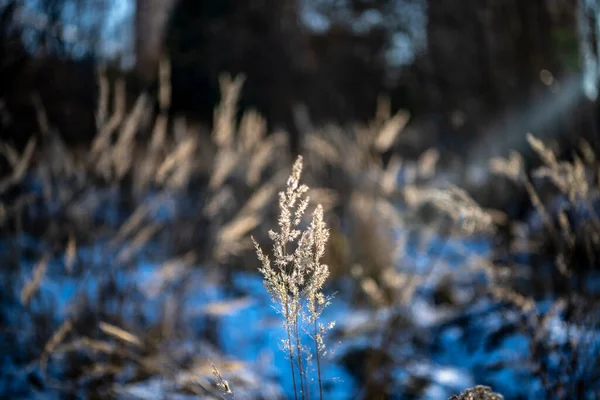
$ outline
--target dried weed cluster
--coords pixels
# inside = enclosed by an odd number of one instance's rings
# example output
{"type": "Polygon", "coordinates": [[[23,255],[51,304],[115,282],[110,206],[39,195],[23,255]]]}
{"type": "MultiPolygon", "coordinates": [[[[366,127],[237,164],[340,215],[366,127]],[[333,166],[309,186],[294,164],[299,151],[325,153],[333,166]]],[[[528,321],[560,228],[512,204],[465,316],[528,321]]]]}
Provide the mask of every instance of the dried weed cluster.
{"type": "Polygon", "coordinates": [[[497,158],[490,160],[490,169],[515,184],[524,187],[535,210],[534,218],[526,223],[513,223],[512,229],[513,235],[508,246],[508,254],[525,252],[538,260],[530,265],[497,265],[490,291],[495,299],[512,306],[522,314],[517,328],[529,339],[529,363],[533,375],[540,380],[545,395],[560,399],[583,398],[595,390],[589,385],[597,385],[600,375],[595,366],[599,344],[597,338],[600,327],[600,315],[596,312],[598,289],[585,283],[598,272],[598,256],[600,252],[600,220],[597,213],[600,190],[600,171],[596,156],[589,143],[582,140],[579,148],[570,161],[559,160],[553,151],[539,139],[528,133],[527,140],[543,165],[526,172],[522,155],[513,151],[507,159],[497,158]],[[546,298],[552,299],[549,305],[541,305],[546,298]],[[518,275],[516,270],[529,271],[518,275]]]}
{"type": "Polygon", "coordinates": [[[503,400],[504,398],[502,395],[492,392],[491,388],[489,387],[479,385],[471,389],[468,389],[464,392],[459,395],[452,396],[449,400],[503,400]]]}
{"type": "MultiPolygon", "coordinates": [[[[201,345],[195,363],[176,361],[168,343],[185,324],[180,312],[192,287],[193,264],[200,263],[207,266],[255,265],[254,246],[265,285],[284,321],[283,351],[289,360],[295,398],[324,397],[323,359],[329,353],[324,338],[334,324],[321,322],[322,312],[331,300],[324,292],[328,277],[350,276],[360,302],[389,315],[382,323],[374,317],[357,330],[373,338],[373,356],[359,359],[368,373],[362,393],[366,399],[393,392],[393,369],[406,364],[398,350],[397,334],[411,329],[407,309],[416,291],[430,279],[440,281],[455,274],[442,255],[453,235],[493,235],[502,213],[480,207],[466,191],[451,185],[439,190],[430,184],[441,154],[430,148],[413,162],[394,156],[385,163],[381,153],[390,151],[409,118],[404,111],[392,115],[386,102],[382,100],[375,120],[366,126],[311,128],[309,120],[301,149],[308,166],[303,172],[303,157],[297,159],[278,202],[279,214],[273,212],[278,188],[285,183],[289,161],[283,132],[267,134],[265,121],[254,111],[246,111],[237,123],[237,103],[244,78],[221,78],[222,101],[215,111],[213,133],[203,138],[199,129],[181,118],[169,122],[170,93],[168,64],[162,64],[158,115],[153,117],[148,97],[142,94],[127,113],[123,82],[118,80],[113,89],[104,75],[99,75],[100,97],[96,114],[98,134],[88,150],[71,152],[54,132],[39,101],[35,102],[43,143],[30,142],[21,153],[3,142],[0,149],[12,172],[0,182],[0,196],[27,186],[32,178],[41,190],[0,202],[0,226],[21,233],[29,215],[42,206],[52,210],[43,222],[53,226],[42,234],[53,245],[36,252],[39,261],[27,269],[20,266],[21,248],[15,244],[19,274],[31,277],[16,289],[16,302],[44,328],[36,332],[39,365],[45,375],[57,358],[87,356],[85,368],[78,367],[72,385],[91,379],[107,393],[120,393],[113,383],[116,378],[133,381],[152,375],[165,376],[177,383],[175,392],[185,391],[200,396],[216,394],[241,398],[244,392],[237,377],[249,369],[241,363],[231,363],[201,345]],[[122,310],[139,308],[135,286],[118,286],[119,278],[157,243],[175,254],[153,271],[153,284],[143,295],[153,300],[170,292],[160,307],[160,319],[151,329],[131,321],[122,310]],[[71,313],[56,318],[42,293],[47,274],[56,274],[56,265],[62,266],[66,275],[79,278],[93,274],[101,283],[91,296],[83,286],[71,313]],[[428,266],[419,270],[406,251],[416,231],[419,237],[418,251],[425,255],[429,239],[441,236],[445,241],[428,266]],[[92,216],[112,208],[121,209],[113,194],[128,196],[124,221],[97,224],[92,216]],[[80,247],[109,238],[100,261],[82,260],[80,247]],[[414,216],[429,205],[443,216],[433,228],[414,216]],[[261,228],[277,221],[278,230],[265,235],[261,228]],[[320,205],[312,207],[303,177],[311,186],[311,197],[320,205]],[[273,242],[272,251],[263,251],[261,245],[268,238],[273,242]],[[108,189],[108,201],[100,201],[99,189],[108,189]],[[137,141],[144,131],[150,138],[146,146],[137,141]],[[156,217],[167,208],[168,218],[156,217]],[[192,211],[178,215],[173,209],[192,211]],[[202,188],[190,196],[191,188],[202,188]]],[[[598,320],[589,310],[597,309],[595,294],[584,291],[589,266],[596,266],[600,251],[600,220],[597,215],[600,171],[592,146],[584,142],[572,161],[562,161],[541,141],[530,135],[529,142],[544,165],[527,173],[521,156],[514,151],[508,159],[492,159],[489,168],[525,189],[541,223],[523,233],[517,226],[508,251],[526,250],[552,256],[553,279],[562,286],[547,288],[548,279],[528,280],[531,285],[544,284],[544,294],[556,295],[548,308],[539,306],[539,293],[523,291],[517,267],[474,257],[474,269],[483,270],[489,280],[485,293],[497,303],[508,304],[519,312],[518,329],[529,338],[530,354],[525,364],[542,383],[545,391],[563,399],[581,397],[581,384],[600,381],[585,351],[594,344],[578,331],[598,332],[598,320]],[[565,321],[567,340],[556,343],[553,325],[565,321]]],[[[502,399],[486,387],[474,387],[455,399],[502,399]]],[[[204,309],[209,324],[211,316],[232,305],[236,300],[204,309]]],[[[65,394],[74,389],[55,383],[65,394]]],[[[266,385],[258,376],[253,386],[266,385]]]]}
{"type": "Polygon", "coordinates": [[[323,209],[320,204],[315,209],[311,223],[305,230],[299,229],[305,212],[309,204],[309,198],[306,194],[308,187],[300,183],[303,159],[299,157],[293,167],[292,173],[287,182],[287,189],[279,193],[279,205],[280,211],[278,232],[269,231],[269,235],[273,243],[273,266],[268,255],[264,254],[259,244],[255,241],[257,255],[262,264],[259,269],[264,277],[264,283],[284,318],[284,326],[287,336],[283,343],[283,348],[290,360],[295,397],[305,399],[310,397],[310,380],[308,368],[313,355],[316,360],[319,391],[319,397],[323,399],[323,386],[321,374],[321,359],[326,353],[324,338],[325,332],[333,327],[334,323],[324,325],[318,321],[324,308],[329,304],[329,298],[322,293],[325,282],[329,275],[328,266],[321,263],[329,236],[323,217],[323,209]],[[304,345],[300,337],[308,331],[314,343],[314,351],[304,345]],[[287,247],[296,242],[296,248],[291,250],[287,247]],[[298,372],[298,384],[296,380],[296,368],[298,372]]]}
{"type": "MultiPolygon", "coordinates": [[[[519,244],[516,240],[513,247],[532,248],[553,255],[557,272],[563,277],[569,277],[574,273],[572,269],[576,264],[595,265],[600,249],[600,220],[597,213],[597,207],[600,191],[600,177],[596,157],[589,143],[582,141],[578,152],[573,155],[573,161],[559,161],[553,151],[530,133],[527,138],[531,147],[543,164],[528,174],[525,170],[522,157],[513,151],[508,159],[496,158],[490,161],[491,170],[500,175],[525,188],[541,222],[541,226],[533,227],[528,237],[522,237],[519,244]]],[[[583,270],[584,265],[578,268],[583,270]]]]}
{"type": "MultiPolygon", "coordinates": [[[[170,74],[168,62],[161,66],[158,115],[154,115],[148,94],[141,94],[128,111],[124,80],[111,82],[102,69],[98,73],[100,96],[96,112],[97,134],[88,148],[69,149],[48,120],[42,102],[34,98],[42,141],[30,140],[21,153],[9,143],[0,143],[0,154],[7,162],[10,173],[0,179],[0,227],[10,252],[2,280],[20,282],[7,291],[8,304],[19,309],[19,329],[36,326],[26,357],[37,358],[48,386],[62,393],[71,393],[86,382],[93,382],[98,392],[126,395],[127,385],[114,382],[127,375],[121,382],[131,383],[142,377],[161,376],[174,383],[168,393],[190,392],[202,397],[213,392],[210,367],[205,359],[212,358],[225,374],[234,372],[244,380],[233,380],[241,393],[263,393],[273,389],[273,384],[259,380],[246,364],[230,369],[224,357],[202,339],[191,357],[202,360],[190,365],[185,351],[174,352],[168,349],[188,334],[182,308],[195,285],[190,278],[199,262],[205,266],[208,274],[213,265],[227,266],[235,256],[252,254],[252,242],[247,234],[269,218],[269,206],[280,181],[286,182],[279,166],[288,160],[284,133],[266,136],[266,122],[255,112],[248,110],[237,123],[237,101],[243,78],[221,78],[222,101],[215,111],[215,125],[212,135],[204,135],[200,128],[179,117],[169,120],[170,94],[170,74]],[[140,261],[157,247],[170,256],[152,271],[148,286],[131,281],[140,261]],[[46,289],[50,284],[73,279],[76,296],[64,307],[56,307],[57,294],[46,289]],[[55,380],[56,365],[73,367],[72,378],[60,383],[55,380]],[[142,322],[149,314],[141,310],[143,302],[152,303],[151,317],[155,322],[142,322]],[[30,265],[22,260],[30,250],[39,261],[30,265]],[[30,237],[40,242],[30,249],[22,244],[30,237]]],[[[7,343],[20,340],[13,330],[0,333],[7,343]]],[[[202,311],[203,318],[211,319],[213,306],[202,311]]]]}

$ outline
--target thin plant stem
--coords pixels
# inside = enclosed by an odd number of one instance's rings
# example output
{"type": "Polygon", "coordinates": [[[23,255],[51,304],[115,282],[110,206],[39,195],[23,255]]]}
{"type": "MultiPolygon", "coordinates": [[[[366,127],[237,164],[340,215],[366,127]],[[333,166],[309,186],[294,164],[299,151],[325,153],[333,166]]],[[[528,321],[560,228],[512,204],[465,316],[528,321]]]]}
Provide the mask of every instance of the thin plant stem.
{"type": "Polygon", "coordinates": [[[314,338],[315,342],[315,354],[317,366],[317,370],[318,378],[320,400],[323,400],[322,383],[321,373],[320,358],[318,340],[318,331],[317,322],[315,318],[314,323],[314,328],[315,334],[314,338]]]}
{"type": "MultiPolygon", "coordinates": [[[[316,320],[321,312],[315,309],[317,301],[320,307],[325,299],[321,291],[329,273],[327,265],[318,263],[324,253],[329,233],[323,220],[323,209],[319,204],[313,214],[311,225],[303,233],[299,228],[303,215],[309,204],[309,197],[305,195],[309,187],[299,184],[302,168],[302,157],[298,156],[287,184],[287,190],[279,192],[279,203],[281,211],[279,221],[280,232],[269,231],[269,235],[274,242],[273,250],[277,268],[272,267],[268,256],[264,254],[258,243],[253,239],[258,258],[262,263],[260,270],[264,278],[264,283],[273,300],[279,303],[284,315],[287,338],[287,350],[290,360],[295,400],[299,398],[298,390],[300,386],[302,400],[310,400],[309,357],[303,361],[303,350],[300,330],[305,328],[304,318],[307,306],[311,318],[316,320]],[[297,242],[297,246],[292,254],[288,254],[287,247],[290,242],[297,242]],[[299,372],[299,385],[296,381],[296,367],[299,372]],[[293,364],[297,356],[297,367],[293,364]],[[315,256],[314,263],[310,258],[315,256]],[[296,347],[295,352],[292,346],[296,347]]],[[[315,346],[318,352],[324,348],[321,335],[325,329],[322,327],[315,346]]],[[[312,320],[308,320],[306,328],[309,329],[312,320]]]]}
{"type": "MultiPolygon", "coordinates": [[[[291,318],[289,308],[289,296],[286,300],[285,310],[286,328],[288,339],[288,349],[290,360],[290,364],[291,366],[295,400],[298,400],[297,388],[295,374],[292,345],[292,337],[290,325],[291,318]]],[[[289,236],[286,234],[281,246],[282,250],[282,254],[287,255],[287,244],[289,236]]],[[[302,373],[299,377],[302,378],[302,373]]],[[[302,379],[301,382],[302,386],[302,379]]]]}
{"type": "MultiPolygon", "coordinates": [[[[286,328],[288,339],[288,350],[290,359],[290,363],[294,390],[294,394],[295,400],[298,400],[296,380],[295,376],[295,372],[293,356],[293,352],[291,346],[292,342],[292,338],[289,323],[286,328]]],[[[289,306],[286,302],[285,309],[285,316],[287,321],[289,321],[289,306]]]]}
{"type": "Polygon", "coordinates": [[[301,344],[299,332],[298,327],[298,316],[297,314],[294,323],[294,331],[296,343],[296,348],[300,378],[300,382],[302,395],[302,398],[305,399],[307,390],[306,377],[303,365],[301,354],[301,344]]]}

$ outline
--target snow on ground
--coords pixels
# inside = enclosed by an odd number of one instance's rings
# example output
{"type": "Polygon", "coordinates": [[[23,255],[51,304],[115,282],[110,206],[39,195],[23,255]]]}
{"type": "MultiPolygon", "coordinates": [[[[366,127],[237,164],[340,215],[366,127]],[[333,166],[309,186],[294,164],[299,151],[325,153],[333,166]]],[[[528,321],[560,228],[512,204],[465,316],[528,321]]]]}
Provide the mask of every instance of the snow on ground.
{"type": "MultiPolygon", "coordinates": [[[[160,259],[160,243],[150,243],[152,256],[148,258],[141,251],[135,264],[122,269],[111,267],[115,257],[107,241],[98,241],[78,248],[78,259],[85,272],[79,278],[66,272],[63,254],[51,259],[39,292],[28,310],[18,302],[19,292],[35,267],[36,261],[24,256],[20,261],[20,275],[15,277],[11,271],[2,270],[1,320],[5,326],[19,330],[19,340],[13,349],[3,349],[0,364],[4,377],[0,379],[0,393],[21,393],[23,399],[33,398],[31,371],[36,369],[30,364],[25,365],[18,355],[37,331],[32,320],[25,317],[25,313],[47,305],[41,298],[51,302],[55,321],[61,321],[77,312],[78,300],[83,296],[93,302],[98,296],[99,286],[109,279],[116,280],[114,290],[136,295],[137,300],[126,302],[111,310],[127,317],[150,324],[158,322],[164,309],[165,296],[184,286],[182,315],[190,338],[177,346],[184,346],[210,331],[211,342],[223,359],[238,360],[249,368],[239,370],[231,384],[237,383],[240,391],[261,389],[264,398],[290,397],[293,393],[289,362],[280,350],[284,333],[281,317],[276,312],[257,272],[237,271],[232,274],[232,287],[227,287],[202,266],[174,262],[167,265],[160,259]]],[[[528,340],[518,333],[510,333],[493,347],[486,345],[487,338],[504,327],[508,322],[491,304],[469,300],[474,296],[471,287],[480,279],[476,269],[466,267],[467,259],[475,255],[486,258],[492,246],[483,239],[446,239],[433,235],[426,246],[407,247],[402,260],[416,266],[415,271],[428,271],[432,263],[440,267],[432,270],[415,294],[415,299],[402,309],[383,308],[378,311],[353,304],[345,293],[338,293],[323,315],[324,321],[336,321],[336,327],[330,334],[332,355],[325,363],[324,374],[326,398],[354,399],[360,385],[344,364],[344,355],[353,350],[377,345],[377,329],[396,313],[401,312],[409,322],[405,336],[411,339],[396,349],[406,361],[391,374],[399,388],[416,377],[430,382],[419,398],[442,399],[476,384],[489,384],[508,398],[531,398],[537,384],[518,361],[528,353],[528,340]],[[459,307],[436,305],[430,297],[448,270],[453,272],[453,282],[460,288],[459,307]],[[465,324],[454,324],[447,322],[473,310],[485,310],[488,306],[490,311],[465,324]],[[419,341],[413,341],[415,335],[422,335],[419,341]],[[503,363],[512,367],[495,368],[503,363]]],[[[180,398],[157,376],[142,381],[118,386],[118,393],[125,398],[180,398]]],[[[29,236],[20,235],[0,243],[0,252],[5,255],[16,246],[33,254],[43,254],[44,244],[29,236]]],[[[558,318],[549,325],[553,340],[565,340],[567,328],[558,318]]],[[[174,204],[170,203],[154,209],[153,218],[158,221],[169,221],[174,204]]],[[[571,328],[568,335],[595,335],[571,328]]],[[[182,371],[178,379],[190,379],[191,371],[182,371]]],[[[58,398],[38,393],[35,398],[58,398]]],[[[315,396],[316,384],[311,395],[315,396]]]]}

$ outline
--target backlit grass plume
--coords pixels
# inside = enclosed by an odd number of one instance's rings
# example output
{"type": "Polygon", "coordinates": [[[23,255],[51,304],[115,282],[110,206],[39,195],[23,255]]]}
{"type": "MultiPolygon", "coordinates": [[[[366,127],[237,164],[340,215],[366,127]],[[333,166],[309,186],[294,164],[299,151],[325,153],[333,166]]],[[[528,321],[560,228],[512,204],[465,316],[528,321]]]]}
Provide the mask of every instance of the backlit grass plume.
{"type": "Polygon", "coordinates": [[[328,266],[321,263],[329,236],[329,232],[323,219],[323,209],[320,204],[315,209],[311,223],[301,229],[304,214],[309,204],[308,187],[300,184],[302,169],[302,157],[298,157],[293,167],[292,173],[287,182],[287,189],[279,193],[280,216],[278,222],[279,232],[270,231],[269,235],[273,243],[273,263],[254,240],[258,258],[262,264],[259,270],[264,278],[264,284],[278,307],[278,311],[284,316],[284,326],[287,336],[283,343],[283,348],[290,360],[295,398],[298,399],[298,393],[303,399],[309,397],[309,379],[308,368],[310,360],[314,357],[316,361],[316,369],[320,396],[322,400],[321,358],[325,353],[324,333],[333,327],[333,323],[326,326],[318,322],[321,313],[328,304],[330,299],[323,294],[323,286],[329,275],[328,266]],[[306,331],[314,343],[313,349],[304,346],[300,336],[306,331]]]}

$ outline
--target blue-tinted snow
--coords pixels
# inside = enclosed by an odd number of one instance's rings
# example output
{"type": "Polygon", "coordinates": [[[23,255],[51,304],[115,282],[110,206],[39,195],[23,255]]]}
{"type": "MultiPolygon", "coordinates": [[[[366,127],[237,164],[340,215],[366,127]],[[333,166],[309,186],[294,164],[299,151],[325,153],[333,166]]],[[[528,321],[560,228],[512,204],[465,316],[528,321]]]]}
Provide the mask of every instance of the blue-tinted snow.
{"type": "MultiPolygon", "coordinates": [[[[247,363],[256,375],[278,384],[288,398],[293,392],[290,365],[280,348],[284,333],[281,316],[276,311],[258,273],[252,272],[234,272],[231,288],[210,276],[208,269],[198,265],[176,265],[165,275],[163,261],[144,259],[144,252],[140,252],[134,265],[121,268],[114,264],[115,256],[108,242],[100,241],[78,248],[78,260],[88,271],[76,279],[65,271],[63,255],[58,255],[50,260],[40,291],[27,309],[19,303],[18,296],[26,278],[30,277],[37,260],[21,259],[21,275],[15,281],[6,270],[2,272],[2,321],[22,333],[14,346],[25,349],[36,328],[31,319],[24,317],[29,311],[52,304],[56,325],[77,311],[76,303],[84,294],[92,303],[96,299],[99,286],[111,278],[116,282],[117,288],[137,295],[136,300],[109,308],[110,312],[139,317],[140,312],[146,323],[158,322],[167,292],[184,276],[187,283],[183,315],[189,329],[199,334],[209,328],[216,329],[215,346],[227,357],[247,363]],[[253,299],[228,313],[207,319],[203,312],[208,305],[239,298],[253,299]]],[[[440,329],[436,328],[469,310],[438,306],[431,302],[431,292],[444,274],[429,275],[412,302],[402,310],[414,328],[424,333],[431,347],[409,342],[402,345],[401,354],[409,361],[393,373],[399,388],[411,376],[420,376],[432,382],[422,395],[424,399],[441,399],[475,384],[488,384],[508,398],[536,398],[540,384],[532,378],[525,365],[518,365],[528,354],[528,339],[517,333],[508,336],[491,349],[485,346],[486,338],[507,323],[506,318],[483,301],[467,307],[472,310],[491,308],[466,324],[448,324],[440,329]],[[494,364],[508,363],[513,367],[494,369],[494,364]]],[[[359,385],[341,363],[343,354],[352,349],[376,345],[377,331],[397,309],[376,310],[366,307],[357,307],[341,290],[323,314],[323,322],[336,321],[337,325],[330,334],[331,357],[324,361],[324,379],[327,398],[354,399],[359,385]]],[[[461,302],[466,304],[473,295],[467,285],[474,285],[478,278],[472,270],[463,266],[467,259],[474,255],[486,258],[492,246],[483,238],[447,240],[434,234],[424,246],[410,244],[402,256],[402,265],[413,265],[412,271],[428,271],[434,262],[452,270],[454,279],[463,288],[465,295],[461,302]]],[[[44,398],[25,388],[29,387],[31,368],[21,364],[18,357],[3,352],[0,363],[4,376],[0,381],[0,393],[21,393],[20,398],[44,398]]],[[[568,327],[558,317],[549,324],[549,337],[557,342],[564,341],[568,335],[583,338],[598,345],[597,333],[577,327],[568,327]]],[[[37,254],[44,253],[45,245],[31,236],[20,235],[0,243],[0,251],[5,255],[16,245],[37,254]]],[[[154,209],[152,217],[156,222],[167,222],[173,217],[174,199],[167,199],[166,203],[154,209]]],[[[150,380],[123,388],[131,395],[152,396],[157,380],[150,380]]],[[[316,395],[317,383],[311,382],[312,397],[316,395]]],[[[158,251],[159,243],[152,243],[154,257],[158,251]]],[[[348,283],[341,282],[338,289],[348,283]]]]}

